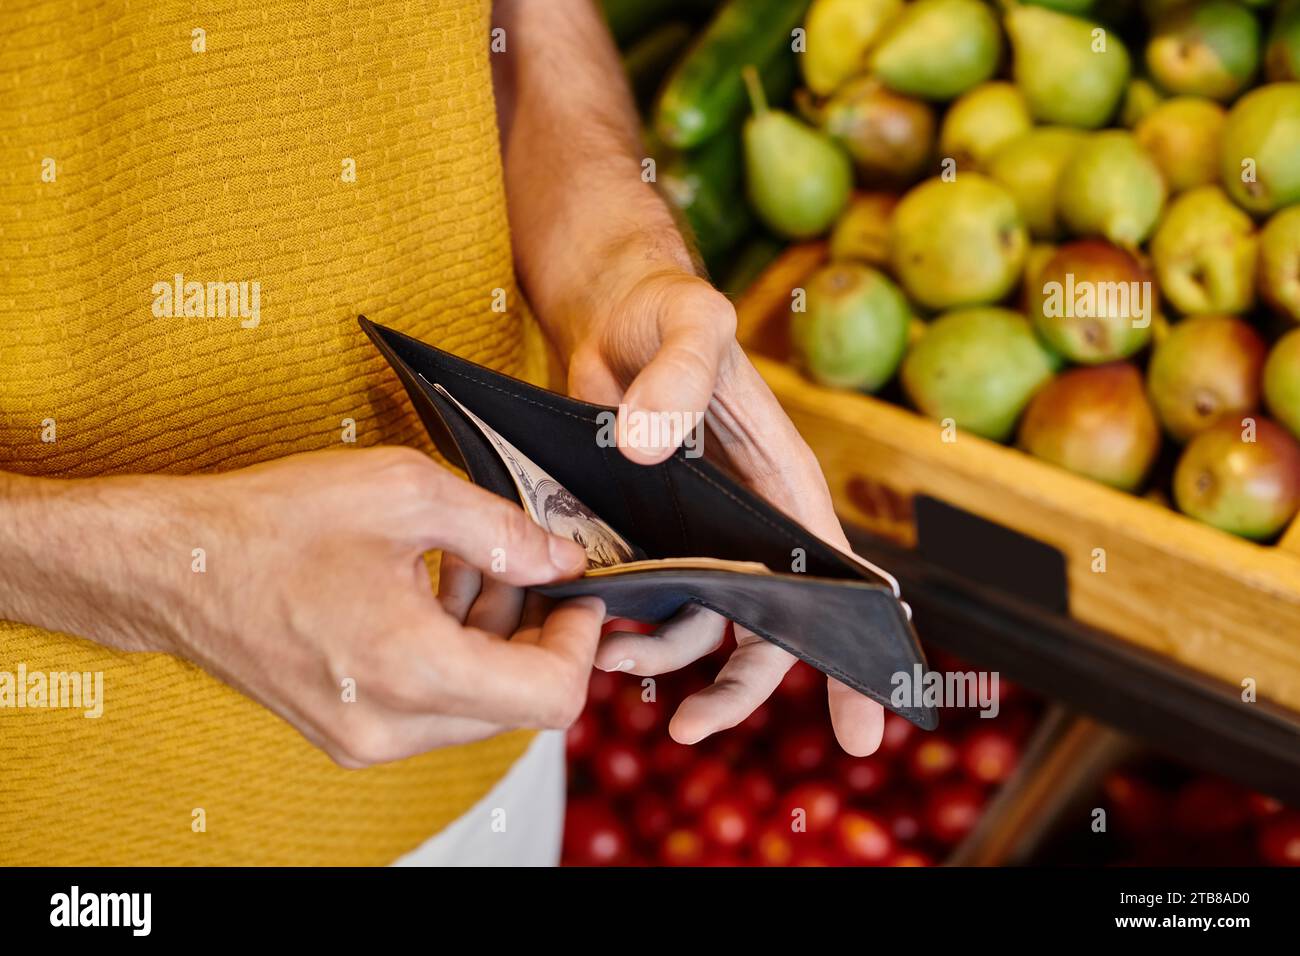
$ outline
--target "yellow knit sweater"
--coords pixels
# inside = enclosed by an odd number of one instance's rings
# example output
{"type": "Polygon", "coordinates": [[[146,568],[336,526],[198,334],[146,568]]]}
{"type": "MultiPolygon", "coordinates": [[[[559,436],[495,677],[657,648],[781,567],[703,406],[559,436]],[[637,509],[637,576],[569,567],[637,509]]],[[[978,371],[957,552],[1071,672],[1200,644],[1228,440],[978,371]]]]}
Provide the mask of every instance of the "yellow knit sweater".
{"type": "MultiPolygon", "coordinates": [[[[359,313],[513,374],[538,379],[544,367],[535,324],[516,303],[490,77],[488,0],[218,0],[6,0],[0,7],[0,470],[51,476],[227,470],[305,450],[343,447],[347,419],[355,422],[356,445],[429,443],[399,387],[355,323],[359,313]],[[244,312],[209,299],[206,283],[244,283],[244,312]],[[178,277],[205,285],[205,295],[165,302],[178,277]],[[509,312],[492,310],[503,289],[509,312]]],[[[381,864],[413,848],[480,798],[527,745],[523,732],[363,771],[340,770],[281,720],[193,666],[168,655],[114,653],[84,640],[0,621],[0,671],[103,671],[103,717],[88,720],[78,709],[0,710],[0,864],[381,864]]]]}

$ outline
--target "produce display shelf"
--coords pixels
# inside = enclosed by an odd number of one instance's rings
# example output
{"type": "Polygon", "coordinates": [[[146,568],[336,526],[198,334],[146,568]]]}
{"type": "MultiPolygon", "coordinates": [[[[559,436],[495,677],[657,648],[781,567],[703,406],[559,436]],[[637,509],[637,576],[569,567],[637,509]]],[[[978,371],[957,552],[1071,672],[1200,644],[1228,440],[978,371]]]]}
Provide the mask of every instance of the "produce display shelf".
{"type": "MultiPolygon", "coordinates": [[[[979,655],[956,635],[952,650],[975,658],[1008,657],[1007,672],[1022,679],[1014,660],[1041,658],[1042,678],[1054,669],[1073,669],[1074,693],[1030,679],[1043,692],[1064,697],[1087,713],[1120,697],[1139,725],[1169,707],[1189,723],[1181,745],[1204,751],[1220,732],[1243,747],[1255,731],[1292,774],[1291,791],[1283,794],[1275,781],[1261,788],[1294,798],[1300,754],[1300,560],[1300,529],[1294,524],[1276,545],[1257,544],[1208,527],[1155,502],[1112,489],[1003,446],[960,431],[950,442],[939,423],[873,396],[816,385],[788,363],[788,317],[793,291],[828,256],[824,243],[794,245],[769,267],[738,301],[739,335],[754,362],[822,463],[838,511],[845,520],[910,548],[918,543],[914,507],[919,495],[938,500],[1047,546],[1061,558],[1064,615],[1037,607],[1007,632],[994,620],[979,628],[988,638],[979,655]],[[1215,727],[1194,712],[1208,706],[1215,727]],[[1243,701],[1243,687],[1253,687],[1255,701],[1243,701]]],[[[871,556],[901,579],[923,635],[942,644],[942,638],[925,630],[928,604],[951,616],[949,631],[968,628],[970,615],[1007,615],[1006,606],[990,609],[987,581],[963,584],[904,547],[893,554],[871,556]]],[[[967,563],[995,563],[994,556],[974,552],[967,563]]],[[[1029,565],[1012,573],[1035,573],[1029,565]]]]}
{"type": "Polygon", "coordinates": [[[915,626],[926,642],[981,668],[992,670],[1077,713],[1088,715],[1184,762],[1227,777],[1292,803],[1300,803],[1300,713],[1266,701],[1244,704],[1233,687],[1157,653],[1010,594],[974,583],[902,545],[849,524],[846,529],[855,552],[895,574],[913,611],[915,626]]]}

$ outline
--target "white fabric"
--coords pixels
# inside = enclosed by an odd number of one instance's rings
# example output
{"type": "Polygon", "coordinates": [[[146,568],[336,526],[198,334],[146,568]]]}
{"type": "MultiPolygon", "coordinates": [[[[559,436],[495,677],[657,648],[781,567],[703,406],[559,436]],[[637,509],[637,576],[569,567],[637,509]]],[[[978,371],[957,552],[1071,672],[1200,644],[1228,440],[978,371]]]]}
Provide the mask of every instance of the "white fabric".
{"type": "Polygon", "coordinates": [[[553,866],[559,863],[563,831],[565,802],[565,734],[561,731],[540,732],[523,755],[482,800],[436,835],[396,861],[393,866],[553,866]]]}

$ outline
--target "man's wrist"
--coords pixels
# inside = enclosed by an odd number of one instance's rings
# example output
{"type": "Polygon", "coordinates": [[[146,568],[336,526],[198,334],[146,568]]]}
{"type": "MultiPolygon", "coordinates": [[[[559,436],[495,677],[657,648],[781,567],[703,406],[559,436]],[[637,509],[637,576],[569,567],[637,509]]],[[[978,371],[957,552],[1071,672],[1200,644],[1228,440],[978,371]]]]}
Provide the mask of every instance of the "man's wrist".
{"type": "Polygon", "coordinates": [[[568,189],[569,201],[546,225],[517,243],[520,280],[535,312],[562,353],[568,355],[574,342],[582,338],[591,322],[617,306],[618,299],[646,276],[667,272],[697,274],[698,266],[667,203],[651,185],[637,180],[631,183],[589,182],[581,189],[568,189]]]}

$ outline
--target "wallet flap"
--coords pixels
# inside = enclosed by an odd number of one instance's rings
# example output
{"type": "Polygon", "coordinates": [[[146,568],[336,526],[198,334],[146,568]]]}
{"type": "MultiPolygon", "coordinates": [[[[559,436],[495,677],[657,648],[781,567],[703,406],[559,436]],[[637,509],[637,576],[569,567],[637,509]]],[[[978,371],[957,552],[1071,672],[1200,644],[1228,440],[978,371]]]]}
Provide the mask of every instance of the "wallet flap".
{"type": "Polygon", "coordinates": [[[889,699],[895,673],[909,673],[917,659],[907,620],[892,593],[878,585],[810,577],[804,575],[740,574],[726,570],[645,570],[580,579],[536,588],[539,592],[557,598],[588,595],[601,597],[610,615],[637,620],[660,621],[672,617],[687,603],[696,603],[718,612],[923,728],[934,729],[938,722],[934,708],[910,705],[894,706],[889,699]],[[877,634],[877,641],[864,654],[863,633],[877,634]]]}

